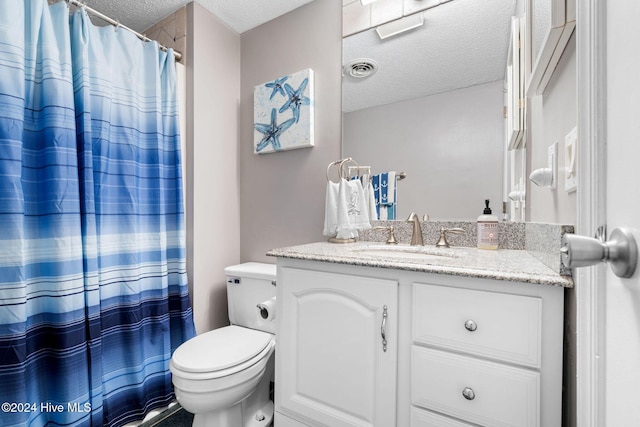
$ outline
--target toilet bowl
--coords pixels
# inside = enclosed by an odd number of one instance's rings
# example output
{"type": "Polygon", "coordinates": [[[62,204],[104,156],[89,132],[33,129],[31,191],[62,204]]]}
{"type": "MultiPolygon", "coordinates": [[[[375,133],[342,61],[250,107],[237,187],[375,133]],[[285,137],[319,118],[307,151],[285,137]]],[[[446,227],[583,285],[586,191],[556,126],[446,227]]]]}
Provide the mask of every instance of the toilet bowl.
{"type": "Polygon", "coordinates": [[[265,326],[256,310],[258,304],[275,297],[275,266],[267,264],[247,263],[225,269],[228,276],[227,281],[230,318],[232,325],[213,330],[197,336],[179,346],[172,356],[170,367],[176,398],[184,409],[194,414],[193,427],[253,427],[270,426],[273,420],[273,402],[270,397],[271,384],[273,379],[274,365],[275,336],[272,332],[276,328],[271,324],[265,326]]]}

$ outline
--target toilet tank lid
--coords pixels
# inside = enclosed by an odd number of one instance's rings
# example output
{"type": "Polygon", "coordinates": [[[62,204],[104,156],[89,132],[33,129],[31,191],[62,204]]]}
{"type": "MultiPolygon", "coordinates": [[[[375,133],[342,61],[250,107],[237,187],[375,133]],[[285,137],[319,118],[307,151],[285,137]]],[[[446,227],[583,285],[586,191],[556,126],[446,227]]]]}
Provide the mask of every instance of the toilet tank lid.
{"type": "Polygon", "coordinates": [[[239,277],[269,280],[276,280],[276,264],[270,264],[254,262],[248,262],[224,268],[226,276],[235,276],[239,277]]]}

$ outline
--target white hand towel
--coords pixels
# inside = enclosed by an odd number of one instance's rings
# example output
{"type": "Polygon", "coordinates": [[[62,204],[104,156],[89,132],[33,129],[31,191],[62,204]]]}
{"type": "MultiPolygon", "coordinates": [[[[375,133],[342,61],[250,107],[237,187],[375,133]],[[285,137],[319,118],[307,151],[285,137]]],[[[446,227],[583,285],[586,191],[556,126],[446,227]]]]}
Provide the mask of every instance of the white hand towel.
{"type": "Polygon", "coordinates": [[[368,208],[368,212],[370,221],[378,220],[378,216],[376,208],[376,197],[374,188],[370,180],[365,189],[365,196],[366,204],[368,208]]]}
{"type": "Polygon", "coordinates": [[[387,192],[387,203],[391,205],[395,203],[396,202],[395,198],[396,194],[396,172],[394,171],[389,171],[388,173],[387,192]]]}
{"type": "Polygon", "coordinates": [[[337,238],[353,238],[358,236],[358,230],[363,230],[371,228],[368,212],[368,208],[365,202],[364,192],[361,182],[358,180],[349,181],[342,179],[339,184],[338,205],[337,238]]]}
{"type": "Polygon", "coordinates": [[[325,220],[323,234],[328,237],[336,236],[338,220],[338,200],[339,184],[328,180],[326,189],[325,210],[325,220]]]}
{"type": "Polygon", "coordinates": [[[387,205],[379,205],[379,220],[384,221],[388,220],[388,214],[387,205]]]}

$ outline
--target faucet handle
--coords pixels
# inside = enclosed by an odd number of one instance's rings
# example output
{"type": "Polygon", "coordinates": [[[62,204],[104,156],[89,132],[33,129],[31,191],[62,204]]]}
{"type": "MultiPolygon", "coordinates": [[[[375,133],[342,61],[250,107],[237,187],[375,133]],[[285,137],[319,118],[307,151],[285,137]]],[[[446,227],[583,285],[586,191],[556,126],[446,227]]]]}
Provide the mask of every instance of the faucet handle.
{"type": "MultiPolygon", "coordinates": [[[[408,222],[412,222],[416,220],[419,220],[418,216],[415,212],[411,212],[409,216],[406,221],[408,222]]],[[[426,212],[422,217],[422,221],[426,222],[429,221],[429,216],[426,212]]]]}
{"type": "Polygon", "coordinates": [[[372,228],[374,229],[372,230],[388,230],[389,232],[389,236],[386,242],[386,244],[396,244],[398,243],[395,236],[394,231],[394,227],[392,226],[377,226],[372,228]]]}
{"type": "Polygon", "coordinates": [[[447,240],[447,233],[456,234],[465,234],[465,230],[461,228],[447,228],[441,227],[440,233],[440,237],[438,241],[435,246],[438,247],[450,247],[450,245],[448,241],[447,240]]]}

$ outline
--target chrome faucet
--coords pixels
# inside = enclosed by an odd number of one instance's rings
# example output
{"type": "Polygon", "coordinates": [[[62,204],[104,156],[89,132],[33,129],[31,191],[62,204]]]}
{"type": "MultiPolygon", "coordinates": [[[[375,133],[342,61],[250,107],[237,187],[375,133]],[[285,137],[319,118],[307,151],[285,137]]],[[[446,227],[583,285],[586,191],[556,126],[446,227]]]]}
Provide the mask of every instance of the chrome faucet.
{"type": "MultiPolygon", "coordinates": [[[[424,244],[421,226],[420,221],[416,213],[412,212],[408,217],[407,222],[414,224],[413,225],[412,235],[410,244],[413,246],[423,246],[424,244]]],[[[428,220],[428,216],[425,213],[424,220],[428,220]]]]}
{"type": "Polygon", "coordinates": [[[386,244],[398,244],[397,240],[395,236],[394,227],[392,226],[377,226],[372,228],[372,230],[388,230],[389,232],[388,238],[386,242],[386,244]]]}
{"type": "Polygon", "coordinates": [[[447,228],[441,227],[440,233],[440,237],[438,241],[435,245],[437,247],[445,247],[449,249],[450,245],[447,239],[447,233],[456,234],[464,234],[465,230],[461,228],[447,228]]]}

